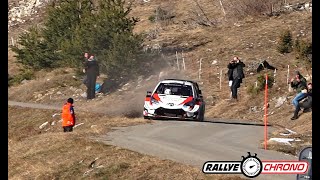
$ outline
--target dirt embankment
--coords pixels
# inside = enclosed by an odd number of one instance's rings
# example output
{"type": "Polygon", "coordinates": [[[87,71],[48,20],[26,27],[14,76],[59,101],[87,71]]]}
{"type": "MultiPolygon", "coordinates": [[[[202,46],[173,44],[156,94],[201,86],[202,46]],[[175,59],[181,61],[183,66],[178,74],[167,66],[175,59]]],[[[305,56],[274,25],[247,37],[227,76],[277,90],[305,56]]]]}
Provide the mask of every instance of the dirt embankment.
{"type": "Polygon", "coordinates": [[[231,179],[238,180],[243,179],[238,176],[227,175],[204,175],[199,169],[167,160],[162,160],[158,158],[111,146],[96,142],[87,138],[93,136],[102,135],[111,130],[112,127],[119,126],[126,126],[144,123],[149,123],[147,121],[139,118],[132,119],[124,118],[109,118],[111,117],[87,113],[77,113],[79,127],[74,128],[74,132],[66,134],[62,132],[61,124],[59,116],[52,117],[52,115],[59,112],[48,110],[38,110],[25,108],[9,107],[8,110],[9,115],[8,128],[8,179],[28,179],[32,178],[43,179],[79,179],[83,178],[88,179],[170,179],[217,179],[222,180],[231,179]],[[42,125],[42,129],[38,128],[42,125]],[[43,123],[48,122],[48,124],[43,123]]]}

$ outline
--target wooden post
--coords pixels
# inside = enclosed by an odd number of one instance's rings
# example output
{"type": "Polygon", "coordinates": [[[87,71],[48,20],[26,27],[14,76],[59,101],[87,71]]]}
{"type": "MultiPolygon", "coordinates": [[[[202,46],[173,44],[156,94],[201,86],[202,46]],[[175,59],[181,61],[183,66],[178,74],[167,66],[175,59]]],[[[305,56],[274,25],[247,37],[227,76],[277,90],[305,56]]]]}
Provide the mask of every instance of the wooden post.
{"type": "Polygon", "coordinates": [[[268,95],[267,97],[268,91],[268,76],[266,73],[266,76],[265,81],[266,81],[265,86],[265,96],[264,109],[265,107],[264,112],[264,127],[265,125],[264,132],[264,139],[265,143],[264,144],[264,149],[267,150],[267,117],[268,101],[267,102],[268,95]]]}
{"type": "Polygon", "coordinates": [[[289,66],[288,64],[287,77],[287,84],[289,84],[289,74],[290,68],[289,70],[289,66]]]}
{"type": "Polygon", "coordinates": [[[199,72],[199,81],[201,79],[201,75],[202,63],[202,58],[200,58],[199,72]]]}
{"type": "Polygon", "coordinates": [[[12,36],[11,38],[12,44],[12,46],[15,46],[14,40],[12,36]]]}
{"type": "Polygon", "coordinates": [[[220,75],[219,80],[220,80],[219,85],[221,91],[222,85],[222,68],[220,71],[220,75]]]}
{"type": "Polygon", "coordinates": [[[179,69],[180,71],[179,62],[177,51],[176,52],[177,65],[178,71],[179,69]]]}
{"type": "Polygon", "coordinates": [[[273,82],[275,85],[276,81],[276,68],[274,71],[274,82],[273,82]]]}
{"type": "Polygon", "coordinates": [[[288,65],[287,77],[288,91],[290,91],[289,77],[290,70],[290,66],[288,65]]]}
{"type": "Polygon", "coordinates": [[[183,59],[183,69],[186,70],[184,57],[183,59]]]}
{"type": "Polygon", "coordinates": [[[186,70],[184,57],[183,55],[183,51],[182,53],[182,57],[183,63],[183,69],[186,70]]]}

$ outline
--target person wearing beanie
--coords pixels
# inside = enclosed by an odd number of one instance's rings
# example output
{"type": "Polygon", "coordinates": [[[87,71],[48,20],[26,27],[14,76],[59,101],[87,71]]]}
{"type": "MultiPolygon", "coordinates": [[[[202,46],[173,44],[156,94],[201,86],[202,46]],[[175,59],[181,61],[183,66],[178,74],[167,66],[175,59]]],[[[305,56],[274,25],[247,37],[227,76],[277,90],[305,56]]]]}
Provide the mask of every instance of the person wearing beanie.
{"type": "Polygon", "coordinates": [[[62,112],[62,123],[63,131],[66,132],[72,132],[75,124],[75,116],[73,104],[74,100],[72,98],[68,98],[66,103],[63,105],[62,112]]]}

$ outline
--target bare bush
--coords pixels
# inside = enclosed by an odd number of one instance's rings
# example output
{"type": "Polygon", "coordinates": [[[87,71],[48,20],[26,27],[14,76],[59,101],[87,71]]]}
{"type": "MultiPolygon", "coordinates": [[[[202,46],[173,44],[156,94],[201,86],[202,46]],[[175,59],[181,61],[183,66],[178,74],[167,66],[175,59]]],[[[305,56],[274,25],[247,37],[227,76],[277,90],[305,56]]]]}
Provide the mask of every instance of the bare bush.
{"type": "Polygon", "coordinates": [[[192,21],[196,23],[197,25],[206,26],[216,26],[214,25],[218,24],[218,20],[214,18],[210,19],[205,15],[203,13],[197,12],[199,11],[192,9],[194,10],[190,10],[189,13],[190,16],[192,21]]]}
{"type": "Polygon", "coordinates": [[[146,39],[151,40],[156,39],[157,38],[159,34],[159,30],[157,29],[152,29],[147,32],[146,33],[146,39]]]}
{"type": "MultiPolygon", "coordinates": [[[[193,0],[195,4],[195,5],[190,11],[189,9],[189,13],[191,16],[192,21],[193,21],[197,24],[203,26],[213,26],[217,25],[218,21],[216,18],[211,18],[213,17],[207,16],[211,13],[206,13],[206,11],[212,11],[208,9],[208,6],[204,6],[204,5],[198,2],[198,0],[193,0]],[[205,7],[207,8],[204,8],[205,7]]],[[[213,8],[216,8],[216,6],[214,2],[213,4],[213,8]]]]}
{"type": "Polygon", "coordinates": [[[265,15],[263,14],[271,15],[275,12],[279,11],[283,5],[283,0],[229,0],[225,2],[224,1],[227,16],[232,17],[239,19],[241,19],[247,16],[256,16],[265,15]]]}
{"type": "Polygon", "coordinates": [[[157,22],[159,22],[163,24],[164,25],[169,25],[172,21],[172,20],[175,16],[175,14],[173,10],[173,7],[171,6],[164,7],[158,6],[155,11],[155,17],[154,21],[157,22]]]}

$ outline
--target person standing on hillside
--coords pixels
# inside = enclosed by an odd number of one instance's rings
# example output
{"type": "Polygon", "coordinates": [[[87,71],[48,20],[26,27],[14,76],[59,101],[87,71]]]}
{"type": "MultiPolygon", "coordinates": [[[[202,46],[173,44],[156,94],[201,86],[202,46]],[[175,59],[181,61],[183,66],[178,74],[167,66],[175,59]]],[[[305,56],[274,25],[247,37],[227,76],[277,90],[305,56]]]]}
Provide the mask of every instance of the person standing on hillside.
{"type": "Polygon", "coordinates": [[[302,90],[307,89],[307,82],[305,78],[301,75],[299,71],[295,71],[295,77],[291,79],[291,80],[290,84],[292,88],[296,90],[297,94],[296,95],[293,99],[292,102],[296,110],[298,108],[299,102],[307,96],[307,94],[303,92],[301,92],[302,90]]]}
{"type": "Polygon", "coordinates": [[[96,98],[95,97],[95,89],[97,77],[98,79],[100,75],[99,69],[99,65],[95,58],[94,59],[94,55],[91,55],[88,59],[85,64],[85,68],[84,70],[86,74],[87,78],[87,98],[88,100],[96,98]]]}
{"type": "Polygon", "coordinates": [[[291,119],[292,120],[298,119],[298,114],[302,107],[303,109],[304,114],[305,112],[309,112],[312,107],[312,83],[308,83],[307,87],[308,88],[301,91],[301,92],[306,94],[306,98],[302,100],[304,102],[298,103],[298,105],[295,110],[294,115],[291,119]]]}
{"type": "Polygon", "coordinates": [[[74,100],[72,98],[68,98],[67,102],[63,105],[62,112],[62,123],[63,131],[66,132],[72,132],[74,127],[76,118],[75,117],[74,109],[73,104],[74,100]]]}
{"type": "Polygon", "coordinates": [[[241,83],[242,83],[242,79],[245,78],[244,72],[243,71],[243,67],[244,69],[245,65],[238,57],[234,57],[233,60],[231,60],[227,67],[228,67],[228,71],[229,81],[232,81],[231,87],[232,97],[231,101],[237,101],[238,99],[237,93],[238,89],[239,88],[241,83]]]}

